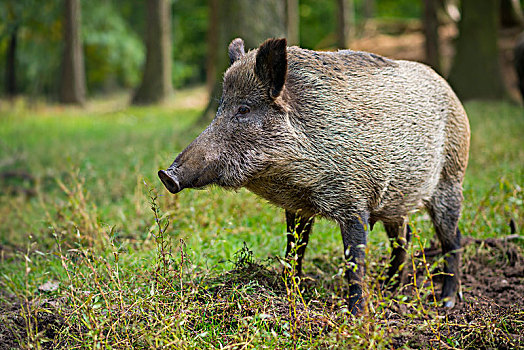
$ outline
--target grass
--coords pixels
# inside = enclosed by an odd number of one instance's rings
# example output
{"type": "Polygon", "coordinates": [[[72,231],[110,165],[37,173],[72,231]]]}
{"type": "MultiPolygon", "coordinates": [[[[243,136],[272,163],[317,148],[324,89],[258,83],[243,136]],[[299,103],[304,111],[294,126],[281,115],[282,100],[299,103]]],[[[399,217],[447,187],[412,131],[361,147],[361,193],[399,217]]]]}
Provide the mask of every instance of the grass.
{"type": "MultiPolygon", "coordinates": [[[[523,339],[511,337],[524,331],[522,305],[511,310],[472,309],[478,323],[449,319],[434,303],[437,260],[418,254],[434,235],[427,215],[417,214],[410,219],[416,233],[410,252],[412,268],[420,280],[393,295],[383,292],[378,286],[389,255],[389,243],[380,224],[369,236],[367,286],[368,312],[354,319],[345,308],[342,249],[338,227],[325,220],[317,220],[304,263],[306,278],[299,287],[294,282],[292,269],[283,280],[280,274],[285,241],[283,212],[246,191],[228,192],[215,188],[202,191],[185,191],[175,196],[169,195],[156,177],[156,171],[169,165],[175,155],[200,132],[193,125],[201,110],[186,103],[152,107],[126,107],[122,101],[100,100],[85,110],[46,105],[26,106],[23,99],[12,105],[0,104],[0,173],[15,172],[0,179],[0,317],[1,343],[26,348],[144,348],[329,348],[442,347],[464,347],[482,344],[514,346],[523,339]],[[491,327],[497,331],[489,336],[481,330],[491,327]]],[[[471,102],[466,105],[472,128],[470,163],[464,187],[465,204],[460,225],[466,235],[481,239],[506,236],[511,218],[519,229],[524,225],[523,195],[524,175],[524,118],[522,108],[503,102],[471,102]]],[[[465,265],[479,253],[482,248],[465,250],[465,265]]],[[[198,92],[182,92],[177,99],[193,101],[198,92]]],[[[491,254],[494,266],[506,258],[491,254]]]]}

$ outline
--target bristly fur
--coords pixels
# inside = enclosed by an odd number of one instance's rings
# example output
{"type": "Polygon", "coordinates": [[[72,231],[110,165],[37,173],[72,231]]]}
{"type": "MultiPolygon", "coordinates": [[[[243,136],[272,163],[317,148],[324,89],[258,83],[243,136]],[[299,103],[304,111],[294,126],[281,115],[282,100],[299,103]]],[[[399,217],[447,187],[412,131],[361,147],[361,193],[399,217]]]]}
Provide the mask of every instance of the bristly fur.
{"type": "MultiPolygon", "coordinates": [[[[319,52],[286,46],[286,39],[268,39],[258,49],[244,53],[242,39],[235,39],[228,48],[232,64],[224,75],[223,95],[215,118],[205,131],[178,156],[170,169],[181,189],[215,184],[228,188],[244,187],[292,213],[298,213],[305,219],[319,215],[336,221],[341,227],[345,252],[360,259],[364,256],[354,248],[365,244],[367,231],[377,221],[384,222],[388,234],[400,245],[393,250],[395,267],[401,266],[405,255],[405,239],[395,238],[408,234],[406,223],[409,214],[424,207],[428,209],[447,260],[442,297],[454,299],[460,282],[460,233],[457,226],[462,204],[462,184],[467,166],[470,135],[469,124],[464,108],[445,80],[428,67],[420,63],[389,59],[372,54],[347,50],[335,52],[319,52]]],[[[361,278],[362,269],[348,277],[350,281],[361,278]]],[[[358,289],[353,282],[350,287],[358,296],[358,289]]]]}

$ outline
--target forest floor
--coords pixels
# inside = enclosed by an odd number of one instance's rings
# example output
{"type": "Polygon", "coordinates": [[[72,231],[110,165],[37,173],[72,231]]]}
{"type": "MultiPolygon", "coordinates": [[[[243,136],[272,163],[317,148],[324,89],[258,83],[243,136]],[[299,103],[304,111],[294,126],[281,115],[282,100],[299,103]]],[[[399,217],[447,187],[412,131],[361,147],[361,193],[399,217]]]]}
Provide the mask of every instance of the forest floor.
{"type": "MultiPolygon", "coordinates": [[[[201,319],[185,326],[199,341],[185,341],[172,334],[172,347],[189,348],[230,348],[234,349],[267,347],[272,348],[399,348],[418,349],[422,348],[455,349],[513,349],[524,348],[524,258],[517,247],[501,238],[478,241],[467,238],[464,248],[469,252],[464,259],[462,270],[463,301],[451,310],[435,307],[431,300],[432,293],[426,295],[423,302],[403,301],[397,296],[372,296],[375,309],[366,311],[359,322],[351,321],[352,316],[343,311],[343,301],[336,296],[341,290],[323,285],[330,284],[325,275],[307,273],[300,293],[284,283],[280,271],[259,262],[244,259],[253,252],[241,251],[244,255],[230,271],[199,280],[198,286],[186,281],[187,302],[193,304],[181,310],[179,290],[173,294],[173,286],[165,285],[159,289],[166,296],[168,310],[186,314],[176,320],[180,322],[196,316],[201,319]],[[211,346],[205,339],[212,328],[218,328],[214,337],[222,342],[211,346]],[[256,330],[284,339],[266,339],[262,333],[256,340],[256,330]],[[344,322],[355,322],[361,329],[356,330],[355,324],[343,326],[344,322]],[[321,289],[323,296],[317,294],[321,289]]],[[[137,347],[171,347],[163,338],[158,343],[141,341],[139,336],[126,337],[125,332],[115,327],[120,336],[110,336],[111,324],[101,325],[99,340],[93,339],[87,322],[71,325],[71,317],[81,306],[70,303],[65,296],[51,296],[58,286],[57,281],[38,286],[38,292],[31,299],[21,300],[8,293],[0,295],[4,302],[0,304],[0,349],[8,349],[20,346],[29,348],[36,344],[49,349],[59,347],[65,348],[84,347],[89,344],[111,344],[110,348],[137,347]]],[[[431,289],[431,282],[438,283],[438,278],[424,279],[425,269],[421,266],[417,272],[424,281],[416,293],[412,283],[404,285],[402,293],[412,298],[422,291],[431,289]]],[[[119,310],[118,305],[113,305],[116,312],[132,312],[132,305],[126,305],[130,310],[119,310]]],[[[118,315],[129,319],[129,329],[134,320],[127,315],[118,315]]],[[[323,274],[338,273],[324,269],[323,274]]],[[[152,322],[151,327],[159,326],[158,322],[152,322]]],[[[428,263],[432,264],[435,260],[428,257],[428,263]]],[[[412,260],[406,266],[412,266],[412,260]]]]}
{"type": "Polygon", "coordinates": [[[165,106],[127,107],[128,94],[92,100],[84,110],[22,99],[0,102],[0,349],[23,348],[157,348],[244,349],[376,348],[511,349],[524,348],[524,242],[521,235],[524,224],[524,151],[523,144],[524,122],[522,107],[514,102],[466,102],[472,132],[470,160],[464,184],[464,207],[459,225],[463,233],[462,300],[451,310],[441,308],[438,299],[443,258],[433,240],[433,229],[427,213],[414,214],[409,220],[414,232],[401,289],[389,293],[380,287],[388,261],[390,246],[383,227],[378,223],[370,234],[367,250],[366,309],[359,317],[349,315],[345,301],[344,263],[339,231],[335,224],[320,218],[315,224],[304,262],[305,278],[297,286],[289,273],[282,278],[285,231],[283,212],[246,191],[228,192],[215,188],[199,191],[184,191],[174,196],[167,193],[156,177],[156,171],[166,166],[201,130],[194,126],[207,99],[202,88],[180,91],[165,106]]]}

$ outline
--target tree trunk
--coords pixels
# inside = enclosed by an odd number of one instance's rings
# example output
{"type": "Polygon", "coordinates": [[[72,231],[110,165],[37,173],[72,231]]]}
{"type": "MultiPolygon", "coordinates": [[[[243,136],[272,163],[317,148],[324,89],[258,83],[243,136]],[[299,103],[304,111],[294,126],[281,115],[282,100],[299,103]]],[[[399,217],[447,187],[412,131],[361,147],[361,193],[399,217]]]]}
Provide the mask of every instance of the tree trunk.
{"type": "Polygon", "coordinates": [[[216,82],[217,72],[216,74],[217,55],[219,47],[219,27],[219,0],[208,0],[209,12],[209,16],[207,34],[207,46],[206,69],[206,85],[209,96],[211,97],[216,82]]]}
{"type": "Polygon", "coordinates": [[[337,8],[338,12],[337,17],[337,44],[338,48],[346,49],[350,47],[350,43],[352,38],[354,25],[354,4],[353,0],[337,0],[337,8]]]}
{"type": "Polygon", "coordinates": [[[424,26],[425,42],[425,47],[426,63],[432,67],[437,71],[441,70],[440,69],[439,38],[438,31],[439,24],[437,14],[437,0],[424,0],[424,15],[423,22],[424,26]]]}
{"type": "Polygon", "coordinates": [[[517,27],[523,25],[523,16],[520,1],[518,0],[500,0],[500,22],[503,28],[508,28],[517,27]]]}
{"type": "Polygon", "coordinates": [[[299,45],[300,36],[299,33],[299,0],[286,0],[287,35],[288,45],[299,45]]]}
{"type": "Polygon", "coordinates": [[[514,67],[517,74],[518,83],[518,87],[520,91],[523,103],[524,101],[524,34],[521,34],[518,39],[517,43],[514,49],[514,67]]]}
{"type": "MultiPolygon", "coordinates": [[[[215,55],[215,75],[213,87],[209,102],[202,116],[197,123],[207,123],[214,115],[218,106],[218,100],[221,94],[221,86],[223,74],[229,65],[228,50],[229,43],[235,38],[239,37],[244,40],[246,50],[253,48],[257,48],[262,42],[268,38],[286,36],[286,14],[285,3],[281,0],[217,0],[218,6],[218,24],[217,28],[218,34],[217,47],[208,47],[208,55],[215,55]],[[217,53],[210,53],[214,50],[217,53]]],[[[212,41],[208,39],[208,44],[212,41]]]]}
{"type": "Polygon", "coordinates": [[[17,94],[16,77],[16,54],[18,31],[18,26],[15,26],[9,36],[9,39],[6,56],[6,68],[5,83],[6,95],[12,97],[17,94]]]}
{"type": "Polygon", "coordinates": [[[61,82],[60,87],[60,102],[65,103],[77,104],[84,105],[86,94],[85,72],[81,33],[81,13],[80,0],[64,0],[65,10],[64,33],[65,45],[63,54],[61,82]]]}
{"type": "Polygon", "coordinates": [[[172,54],[171,31],[171,6],[170,0],[147,0],[146,11],[146,35],[145,39],[146,47],[146,58],[142,81],[133,98],[132,104],[148,104],[162,101],[172,95],[173,91],[172,82],[172,54]]]}
{"type": "Polygon", "coordinates": [[[364,0],[364,16],[365,20],[367,20],[374,17],[375,9],[375,1],[373,0],[364,0]]]}
{"type": "Polygon", "coordinates": [[[495,99],[502,98],[505,93],[499,63],[499,56],[497,40],[499,17],[499,2],[495,0],[484,1],[470,0],[461,0],[461,20],[459,24],[459,35],[456,45],[456,53],[449,77],[449,81],[461,99],[495,99]]]}

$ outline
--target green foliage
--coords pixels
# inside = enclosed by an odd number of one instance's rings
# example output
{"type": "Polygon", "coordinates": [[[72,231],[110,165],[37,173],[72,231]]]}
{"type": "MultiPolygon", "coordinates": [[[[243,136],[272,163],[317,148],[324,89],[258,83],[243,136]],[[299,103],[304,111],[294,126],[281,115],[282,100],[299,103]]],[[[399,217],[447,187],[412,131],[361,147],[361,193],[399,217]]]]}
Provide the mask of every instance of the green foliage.
{"type": "Polygon", "coordinates": [[[173,57],[174,61],[173,70],[173,86],[177,88],[187,85],[205,81],[205,72],[207,52],[207,43],[206,39],[209,13],[208,5],[208,1],[204,0],[186,1],[178,0],[173,2],[173,57]]]}
{"type": "Polygon", "coordinates": [[[420,18],[422,11],[422,6],[423,2],[416,0],[376,0],[376,17],[381,18],[399,18],[403,19],[410,18],[420,18]]]}
{"type": "MultiPolygon", "coordinates": [[[[173,51],[173,87],[178,88],[205,80],[205,67],[207,48],[206,36],[208,21],[208,2],[204,0],[186,1],[176,0],[172,2],[172,29],[173,51]]],[[[115,0],[113,2],[130,29],[141,38],[145,36],[145,6],[143,2],[139,1],[115,0]]]]}
{"type": "MultiPolygon", "coordinates": [[[[0,26],[0,57],[4,58],[6,54],[8,37],[17,26],[18,30],[18,46],[16,59],[17,65],[16,71],[18,78],[17,84],[19,90],[32,94],[49,93],[56,91],[58,84],[59,69],[61,60],[62,38],[61,15],[61,0],[52,0],[43,2],[32,0],[5,0],[0,6],[0,16],[3,16],[0,26]]],[[[1,68],[0,72],[3,83],[5,71],[1,68]]],[[[5,84],[1,84],[2,89],[5,84]]]]}
{"type": "MultiPolygon", "coordinates": [[[[134,88],[140,79],[145,53],[143,38],[145,34],[145,6],[143,1],[111,0],[82,0],[82,26],[88,92],[93,93],[121,88],[134,88]]],[[[57,95],[63,46],[62,32],[63,14],[63,0],[4,0],[0,5],[0,60],[5,57],[9,35],[17,25],[19,32],[17,58],[17,82],[20,92],[35,95],[57,95]]],[[[174,0],[172,4],[173,26],[173,86],[178,88],[204,81],[207,54],[208,4],[206,0],[185,1],[174,0]]],[[[306,48],[326,48],[334,45],[336,24],[335,15],[337,10],[335,1],[304,0],[299,3],[301,45],[306,48]]],[[[416,0],[376,0],[376,18],[418,18],[421,10],[421,2],[416,0]]],[[[355,0],[355,11],[357,22],[362,18],[363,0],[355,0]]],[[[5,70],[0,69],[0,81],[5,80],[5,70]]],[[[0,84],[1,92],[5,84],[0,84]]]]}
{"type": "MultiPolygon", "coordinates": [[[[13,10],[0,11],[7,17],[5,26],[0,26],[0,56],[5,57],[8,35],[15,24],[19,27],[18,47],[16,52],[17,68],[17,84],[20,91],[34,95],[55,95],[58,88],[63,46],[63,0],[54,0],[42,2],[30,0],[5,1],[1,7],[13,10]]],[[[141,65],[144,58],[144,50],[143,43],[122,18],[120,13],[107,1],[96,0],[94,1],[82,1],[82,28],[88,88],[89,91],[95,91],[105,87],[130,87],[136,84],[139,78],[141,65]]],[[[0,74],[5,74],[2,69],[0,74]]]]}
{"type": "Polygon", "coordinates": [[[330,46],[335,42],[336,18],[334,15],[336,12],[336,1],[303,0],[299,2],[299,8],[300,20],[299,24],[300,42],[301,47],[312,49],[322,48],[323,49],[330,46]]]}
{"type": "MultiPolygon", "coordinates": [[[[301,0],[299,5],[300,19],[300,46],[305,48],[314,49],[324,49],[335,46],[336,39],[335,34],[337,24],[336,19],[336,14],[338,10],[336,1],[311,0],[301,0]]],[[[420,18],[422,7],[422,2],[417,0],[376,0],[374,18],[379,20],[398,19],[407,19],[420,18]]],[[[364,13],[364,0],[354,0],[354,13],[357,26],[362,21],[364,13]]]]}
{"type": "Polygon", "coordinates": [[[140,37],[131,30],[129,25],[115,9],[111,2],[86,1],[82,3],[83,7],[82,30],[84,41],[87,86],[92,90],[109,89],[116,87],[124,87],[129,88],[137,85],[141,76],[140,72],[145,58],[144,53],[144,45],[140,37]]]}

